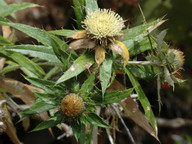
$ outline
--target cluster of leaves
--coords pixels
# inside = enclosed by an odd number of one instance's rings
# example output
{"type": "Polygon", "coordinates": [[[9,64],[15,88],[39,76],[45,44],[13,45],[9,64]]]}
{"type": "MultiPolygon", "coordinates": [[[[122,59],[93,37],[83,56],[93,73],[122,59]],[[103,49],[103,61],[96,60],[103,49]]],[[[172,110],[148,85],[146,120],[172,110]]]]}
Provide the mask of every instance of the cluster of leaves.
{"type": "MultiPolygon", "coordinates": [[[[127,100],[120,103],[127,115],[153,136],[157,138],[157,124],[149,102],[137,79],[156,79],[156,74],[163,65],[157,66],[128,65],[124,68],[119,62],[120,58],[114,53],[108,54],[99,69],[99,73],[93,73],[92,70],[95,65],[94,55],[92,51],[85,50],[79,55],[74,51],[67,51],[68,44],[63,40],[56,36],[57,35],[69,38],[75,33],[82,29],[82,22],[86,14],[94,11],[98,9],[97,1],[93,0],[73,0],[74,4],[74,9],[76,16],[79,30],[66,30],[66,29],[51,31],[45,31],[45,30],[19,23],[15,23],[5,18],[6,16],[10,15],[14,17],[13,13],[19,10],[30,7],[38,7],[38,5],[27,3],[12,4],[8,5],[1,0],[0,15],[0,25],[11,27],[20,31],[37,40],[41,44],[37,45],[28,44],[15,45],[13,42],[14,29],[7,38],[0,36],[0,55],[2,58],[6,58],[6,66],[0,71],[0,75],[4,76],[6,73],[20,69],[23,71],[25,79],[33,85],[33,89],[29,86],[13,80],[12,84],[11,82],[2,76],[0,87],[11,94],[15,95],[10,89],[10,85],[14,90],[19,88],[13,85],[17,82],[19,86],[24,88],[34,94],[27,95],[19,93],[16,97],[20,98],[31,107],[22,111],[23,117],[20,119],[23,120],[34,114],[41,114],[46,115],[43,122],[38,125],[33,131],[35,131],[60,125],[64,121],[69,122],[72,128],[74,136],[82,143],[90,143],[92,134],[93,126],[97,126],[105,128],[110,128],[111,126],[105,122],[105,120],[95,113],[96,109],[96,106],[106,106],[107,104],[118,103],[127,97],[127,100]],[[75,93],[82,97],[85,103],[85,111],[77,118],[71,119],[67,121],[68,118],[64,115],[60,109],[61,100],[70,93],[75,93]],[[117,69],[124,72],[128,77],[134,87],[125,90],[121,89],[113,89],[114,91],[109,90],[115,83],[115,77],[117,69]],[[133,90],[138,94],[138,98],[143,108],[148,119],[143,115],[137,107],[137,104],[129,97],[133,90]],[[91,126],[88,132],[85,131],[88,122],[91,126]],[[50,70],[45,71],[44,66],[50,70]],[[136,112],[131,111],[135,108],[136,112]],[[57,79],[57,81],[53,81],[53,79],[57,79]],[[142,119],[142,123],[139,121],[142,119]]],[[[152,55],[146,58],[149,60],[161,62],[165,59],[160,60],[158,55],[163,55],[161,50],[165,31],[158,36],[160,37],[150,39],[149,34],[164,22],[161,18],[152,22],[123,30],[124,35],[118,39],[125,44],[129,51],[131,57],[135,57],[137,55],[146,51],[156,51],[155,48],[159,51],[157,56],[152,55]]],[[[162,78],[172,84],[169,71],[166,69],[168,74],[162,78]]]]}

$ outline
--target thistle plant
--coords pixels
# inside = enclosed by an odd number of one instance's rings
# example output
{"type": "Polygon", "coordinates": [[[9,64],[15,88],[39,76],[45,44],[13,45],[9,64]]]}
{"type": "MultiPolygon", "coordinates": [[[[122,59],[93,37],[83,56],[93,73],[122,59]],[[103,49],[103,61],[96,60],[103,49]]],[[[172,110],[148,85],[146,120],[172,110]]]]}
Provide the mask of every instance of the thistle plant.
{"type": "MultiPolygon", "coordinates": [[[[40,130],[56,126],[61,129],[61,125],[65,123],[72,127],[73,134],[80,143],[91,143],[93,131],[93,127],[101,127],[106,129],[108,136],[112,137],[108,129],[115,127],[115,124],[109,120],[112,116],[112,121],[114,121],[113,112],[107,116],[102,117],[103,113],[98,113],[97,110],[102,107],[106,109],[113,108],[124,125],[130,138],[132,143],[135,143],[121,115],[121,111],[117,107],[121,107],[126,115],[142,128],[158,140],[158,132],[157,123],[149,101],[142,88],[138,79],[157,80],[157,92],[159,103],[159,108],[161,108],[160,95],[160,86],[162,82],[166,82],[174,87],[174,83],[184,82],[175,76],[175,73],[182,69],[183,61],[183,52],[174,49],[170,49],[168,45],[164,40],[166,33],[166,29],[156,36],[150,33],[166,21],[162,19],[163,18],[131,28],[126,28],[123,18],[118,14],[110,10],[104,9],[99,9],[96,0],[73,0],[77,23],[79,30],[69,30],[63,29],[59,30],[49,31],[22,24],[12,22],[4,17],[0,18],[0,25],[5,25],[23,32],[38,41],[39,45],[24,44],[16,45],[8,39],[1,37],[0,56],[7,59],[6,61],[7,65],[0,70],[0,86],[3,90],[2,93],[10,93],[14,96],[21,99],[30,108],[22,109],[18,114],[22,120],[28,119],[33,115],[40,114],[38,116],[44,121],[35,127],[34,132],[40,130]],[[21,68],[24,78],[32,85],[27,85],[17,81],[5,78],[5,73],[21,68]],[[128,78],[133,87],[126,88],[126,84],[123,85],[115,79],[117,72],[125,74],[128,78]],[[136,94],[143,108],[145,115],[140,111],[137,103],[129,95],[136,94]],[[147,51],[148,56],[142,57],[147,61],[133,61],[137,55],[147,51]],[[67,39],[72,39],[69,44],[55,35],[63,36],[67,39]],[[42,66],[50,67],[47,73],[42,66]],[[35,58],[31,59],[24,55],[35,58]]],[[[39,5],[25,4],[27,7],[39,5]]],[[[11,5],[7,7],[14,9],[16,7],[11,5]]],[[[11,16],[12,11],[6,13],[11,16]]],[[[11,137],[13,141],[19,139],[11,137]]],[[[3,13],[1,16],[7,16],[3,13]]]]}

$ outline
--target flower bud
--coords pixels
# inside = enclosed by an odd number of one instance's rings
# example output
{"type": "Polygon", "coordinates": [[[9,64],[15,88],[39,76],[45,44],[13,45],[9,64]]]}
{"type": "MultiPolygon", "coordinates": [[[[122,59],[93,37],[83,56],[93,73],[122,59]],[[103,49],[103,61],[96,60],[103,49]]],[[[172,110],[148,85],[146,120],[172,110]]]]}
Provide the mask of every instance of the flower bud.
{"type": "Polygon", "coordinates": [[[84,109],[84,105],[83,101],[81,97],[75,94],[70,94],[66,96],[65,96],[62,101],[61,104],[61,109],[66,116],[69,117],[75,117],[82,113],[83,109],[84,109]]]}

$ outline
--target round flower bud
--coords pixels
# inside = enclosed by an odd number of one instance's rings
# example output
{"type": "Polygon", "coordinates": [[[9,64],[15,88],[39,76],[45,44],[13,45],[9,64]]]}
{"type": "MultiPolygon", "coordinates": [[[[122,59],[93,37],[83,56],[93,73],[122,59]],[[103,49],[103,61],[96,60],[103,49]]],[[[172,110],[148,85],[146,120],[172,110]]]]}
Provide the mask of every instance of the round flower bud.
{"type": "Polygon", "coordinates": [[[112,40],[113,40],[113,37],[121,35],[121,33],[120,33],[123,27],[125,27],[124,22],[124,21],[121,16],[114,12],[110,10],[104,9],[98,9],[97,11],[89,13],[86,17],[84,21],[83,20],[84,27],[88,34],[91,35],[92,38],[98,39],[101,41],[108,38],[112,40]]]}
{"type": "Polygon", "coordinates": [[[82,113],[82,112],[84,108],[84,104],[82,98],[75,94],[70,94],[66,96],[62,99],[61,105],[61,109],[66,116],[71,117],[75,117],[82,113]]]}

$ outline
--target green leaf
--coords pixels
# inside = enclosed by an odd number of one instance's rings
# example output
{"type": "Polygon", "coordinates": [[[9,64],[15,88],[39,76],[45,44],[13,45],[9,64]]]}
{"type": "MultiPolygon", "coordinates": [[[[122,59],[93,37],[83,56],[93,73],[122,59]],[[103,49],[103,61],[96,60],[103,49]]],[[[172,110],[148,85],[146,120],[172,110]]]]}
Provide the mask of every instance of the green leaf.
{"type": "Polygon", "coordinates": [[[94,87],[95,83],[94,85],[95,75],[93,72],[83,84],[81,87],[80,92],[79,90],[81,97],[86,98],[90,93],[94,87]]]}
{"type": "Polygon", "coordinates": [[[72,121],[71,124],[72,129],[73,133],[73,134],[78,141],[79,137],[80,139],[81,129],[82,124],[81,123],[76,121],[72,121]]]}
{"type": "Polygon", "coordinates": [[[60,104],[60,100],[59,96],[55,95],[57,94],[53,94],[43,93],[35,92],[35,96],[43,101],[44,101],[48,104],[57,106],[58,105],[60,104]]]}
{"type": "Polygon", "coordinates": [[[8,40],[4,38],[1,36],[0,37],[0,45],[11,45],[12,43],[8,40]]]}
{"type": "Polygon", "coordinates": [[[86,12],[87,14],[95,11],[100,8],[98,8],[97,0],[85,0],[85,6],[86,12]]]}
{"type": "Polygon", "coordinates": [[[140,65],[127,65],[126,68],[132,73],[134,73],[135,77],[139,78],[140,79],[154,80],[156,77],[156,67],[153,67],[149,65],[144,65],[146,66],[140,65]]]}
{"type": "Polygon", "coordinates": [[[80,30],[72,30],[64,29],[60,29],[62,30],[58,30],[48,31],[49,33],[61,36],[66,36],[66,37],[70,36],[75,33],[79,31],[80,30]]]}
{"type": "Polygon", "coordinates": [[[88,120],[90,124],[91,122],[92,125],[101,127],[106,128],[111,128],[110,125],[109,125],[100,117],[95,113],[90,113],[86,115],[87,122],[88,120]]]}
{"type": "Polygon", "coordinates": [[[29,70],[35,74],[39,76],[44,75],[45,73],[41,67],[26,57],[25,56],[18,53],[13,53],[8,56],[21,66],[29,70]]]}
{"type": "Polygon", "coordinates": [[[112,64],[113,62],[111,58],[106,58],[103,62],[101,66],[100,67],[99,72],[99,76],[101,84],[102,92],[102,94],[103,96],[107,88],[109,81],[111,77],[112,68],[112,64]]]}
{"type": "Polygon", "coordinates": [[[151,108],[151,106],[147,97],[146,96],[139,83],[134,76],[129,70],[125,68],[125,72],[126,72],[131,82],[134,87],[134,88],[138,95],[138,97],[144,110],[146,115],[149,120],[149,121],[156,133],[157,133],[157,123],[155,117],[151,108]]]}
{"type": "Polygon", "coordinates": [[[29,108],[22,111],[23,114],[28,115],[37,114],[47,111],[56,107],[55,105],[48,104],[47,102],[40,100],[42,99],[37,99],[36,102],[32,105],[33,106],[29,108]]]}
{"type": "Polygon", "coordinates": [[[121,101],[123,99],[129,96],[130,96],[131,92],[132,94],[133,88],[131,88],[123,91],[119,91],[109,92],[105,95],[103,101],[101,95],[97,94],[94,94],[91,96],[94,101],[99,105],[102,105],[103,106],[107,104],[117,103],[121,101]]]}
{"type": "Polygon", "coordinates": [[[84,18],[85,13],[84,10],[84,4],[85,6],[84,2],[85,4],[84,0],[73,0],[75,14],[76,16],[76,21],[79,28],[79,29],[83,29],[82,28],[81,24],[82,26],[82,22],[84,18]]]}
{"type": "Polygon", "coordinates": [[[4,17],[9,15],[17,11],[28,8],[33,7],[39,7],[39,5],[31,3],[24,2],[22,3],[18,3],[14,4],[4,5],[0,7],[0,16],[4,17]]]}
{"type": "Polygon", "coordinates": [[[80,137],[79,140],[80,144],[85,144],[86,140],[86,128],[85,124],[82,124],[81,127],[80,137]]]}
{"type": "Polygon", "coordinates": [[[61,63],[57,57],[55,55],[53,51],[52,47],[48,46],[38,45],[16,45],[12,46],[7,46],[3,48],[7,50],[5,51],[12,51],[22,53],[22,54],[31,56],[37,58],[44,60],[46,60],[53,63],[61,63]]]}
{"type": "MultiPolygon", "coordinates": [[[[120,38],[120,42],[121,41],[125,44],[129,51],[131,56],[133,56],[137,54],[145,51],[150,49],[150,44],[148,38],[146,36],[158,27],[165,21],[161,19],[158,19],[158,20],[148,23],[132,28],[128,29],[130,28],[125,29],[123,32],[125,35],[120,38]]],[[[152,39],[152,45],[154,45],[154,48],[156,43],[152,39]]]]}
{"type": "Polygon", "coordinates": [[[51,93],[59,93],[64,92],[64,86],[55,86],[55,82],[47,80],[40,79],[36,78],[31,78],[25,77],[25,79],[31,83],[33,85],[44,90],[46,91],[44,92],[51,93]]]}
{"type": "Polygon", "coordinates": [[[82,72],[90,67],[94,62],[94,58],[91,56],[87,54],[83,54],[76,59],[71,67],[57,80],[56,84],[58,84],[67,80],[78,75],[82,72]]]}
{"type": "Polygon", "coordinates": [[[63,115],[61,113],[57,113],[53,116],[55,117],[50,118],[50,119],[40,123],[40,124],[35,127],[32,131],[37,131],[49,128],[56,126],[58,124],[60,124],[63,118],[63,115]]]}
{"type": "Polygon", "coordinates": [[[157,47],[160,52],[162,46],[163,40],[165,37],[167,33],[167,30],[162,30],[164,31],[161,31],[157,38],[157,47]]]}

